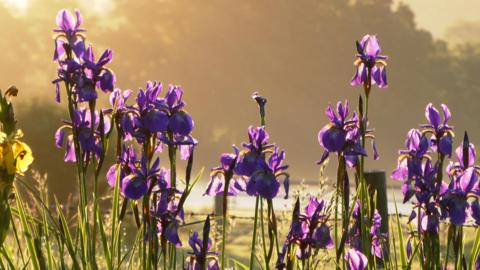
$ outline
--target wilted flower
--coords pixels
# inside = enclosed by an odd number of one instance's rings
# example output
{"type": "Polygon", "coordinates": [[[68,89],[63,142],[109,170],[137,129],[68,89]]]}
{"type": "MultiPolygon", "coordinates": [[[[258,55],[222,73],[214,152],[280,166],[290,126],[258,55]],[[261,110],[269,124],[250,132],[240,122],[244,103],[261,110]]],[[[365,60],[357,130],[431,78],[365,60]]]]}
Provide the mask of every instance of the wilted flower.
{"type": "Polygon", "coordinates": [[[380,55],[381,49],[377,39],[375,35],[365,35],[360,42],[356,41],[357,52],[356,59],[354,63],[356,67],[356,72],[351,82],[351,85],[368,85],[369,88],[372,85],[377,84],[379,88],[383,88],[387,87],[386,66],[386,61],[387,57],[380,55]]]}

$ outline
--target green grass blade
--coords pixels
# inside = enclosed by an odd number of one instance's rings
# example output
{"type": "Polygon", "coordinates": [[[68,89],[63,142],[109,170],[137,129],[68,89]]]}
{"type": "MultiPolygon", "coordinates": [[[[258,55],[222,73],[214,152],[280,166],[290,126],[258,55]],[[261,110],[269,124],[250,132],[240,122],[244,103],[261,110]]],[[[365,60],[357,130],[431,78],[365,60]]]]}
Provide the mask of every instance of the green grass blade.
{"type": "Polygon", "coordinates": [[[40,270],[40,265],[38,256],[35,248],[35,244],[33,238],[33,234],[27,220],[27,215],[24,206],[21,194],[19,193],[17,189],[16,190],[16,202],[19,213],[20,220],[23,234],[27,243],[27,247],[31,258],[32,264],[33,269],[38,270],[40,270]]]}
{"type": "Polygon", "coordinates": [[[480,256],[479,252],[480,250],[480,227],[477,227],[476,230],[476,235],[473,246],[472,247],[472,251],[470,256],[469,269],[474,269],[475,263],[476,263],[475,260],[479,256],[480,256]]]}
{"type": "Polygon", "coordinates": [[[99,228],[99,230],[101,238],[103,250],[106,261],[107,267],[108,270],[112,270],[113,268],[111,257],[111,255],[109,247],[106,233],[104,227],[99,207],[96,210],[96,217],[99,228]]]}
{"type": "Polygon", "coordinates": [[[407,258],[405,246],[402,229],[401,230],[401,225],[396,202],[395,196],[396,195],[392,194],[393,195],[395,210],[395,214],[397,229],[398,240],[399,242],[400,256],[402,267],[402,269],[405,269],[407,266],[407,258]]]}
{"type": "Polygon", "coordinates": [[[65,217],[58,202],[57,198],[55,198],[55,202],[58,216],[59,218],[61,229],[61,239],[63,243],[65,243],[66,247],[71,259],[72,259],[73,267],[75,269],[80,269],[76,256],[76,252],[74,242],[73,242],[69,227],[65,217]]]}

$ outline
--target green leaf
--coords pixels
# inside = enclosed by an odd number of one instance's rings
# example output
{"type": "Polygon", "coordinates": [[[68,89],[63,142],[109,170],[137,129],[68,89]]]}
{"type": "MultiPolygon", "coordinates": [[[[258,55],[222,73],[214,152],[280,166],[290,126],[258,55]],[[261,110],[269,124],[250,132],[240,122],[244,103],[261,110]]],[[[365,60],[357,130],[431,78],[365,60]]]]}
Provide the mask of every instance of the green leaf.
{"type": "Polygon", "coordinates": [[[397,226],[397,231],[398,239],[400,247],[400,255],[402,267],[402,269],[404,269],[409,266],[408,265],[407,262],[407,258],[404,240],[403,237],[403,232],[402,232],[400,220],[397,207],[396,200],[394,194],[393,194],[395,209],[395,214],[397,226]]]}

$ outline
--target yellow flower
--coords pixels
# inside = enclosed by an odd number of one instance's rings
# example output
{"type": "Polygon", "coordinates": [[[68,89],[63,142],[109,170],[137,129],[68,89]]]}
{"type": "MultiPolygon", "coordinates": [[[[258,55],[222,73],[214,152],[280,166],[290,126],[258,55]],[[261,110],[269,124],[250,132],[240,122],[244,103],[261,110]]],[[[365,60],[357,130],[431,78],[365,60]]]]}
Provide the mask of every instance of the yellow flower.
{"type": "Polygon", "coordinates": [[[8,174],[12,175],[16,173],[22,175],[27,171],[29,166],[33,161],[33,157],[32,152],[29,146],[23,142],[17,139],[24,134],[17,130],[17,136],[9,140],[0,134],[0,141],[3,137],[3,142],[0,147],[0,167],[6,169],[8,174]]]}

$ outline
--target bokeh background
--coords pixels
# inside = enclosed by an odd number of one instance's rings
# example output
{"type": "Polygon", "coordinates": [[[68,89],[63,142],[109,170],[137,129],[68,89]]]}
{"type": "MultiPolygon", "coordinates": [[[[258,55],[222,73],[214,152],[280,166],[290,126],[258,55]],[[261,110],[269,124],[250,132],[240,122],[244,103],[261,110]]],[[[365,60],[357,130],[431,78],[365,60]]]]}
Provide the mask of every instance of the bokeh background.
{"type": "Polygon", "coordinates": [[[155,1],[107,0],[79,1],[41,0],[0,0],[0,88],[16,85],[21,91],[15,101],[19,122],[36,157],[33,167],[48,175],[50,190],[61,198],[75,191],[74,167],[63,164],[63,150],[54,148],[53,134],[66,114],[62,105],[54,103],[54,87],[50,82],[55,78],[56,68],[52,60],[55,17],[60,8],[81,8],[89,41],[94,44],[97,54],[107,48],[114,50],[114,60],[110,67],[116,72],[119,88],[136,90],[150,80],[183,85],[189,111],[195,119],[194,135],[200,142],[196,155],[196,168],[216,166],[220,153],[231,150],[231,144],[239,144],[247,139],[247,126],[258,124],[257,109],[250,96],[255,90],[268,98],[267,121],[272,140],[286,150],[293,181],[318,179],[319,169],[315,163],[323,153],[317,141],[317,133],[327,120],[323,113],[328,104],[347,99],[355,106],[361,89],[348,85],[354,70],[355,41],[367,33],[378,34],[384,53],[389,56],[388,77],[390,86],[385,90],[373,89],[369,120],[374,128],[381,157],[379,161],[368,160],[367,168],[385,170],[388,176],[396,166],[397,150],[403,147],[405,136],[409,129],[425,122],[424,109],[428,102],[445,103],[450,107],[457,133],[455,145],[461,141],[463,130],[468,130],[473,143],[480,143],[480,122],[478,117],[480,93],[480,2],[473,0],[376,0],[362,1],[332,0],[201,0],[159,0],[155,1]]]}

